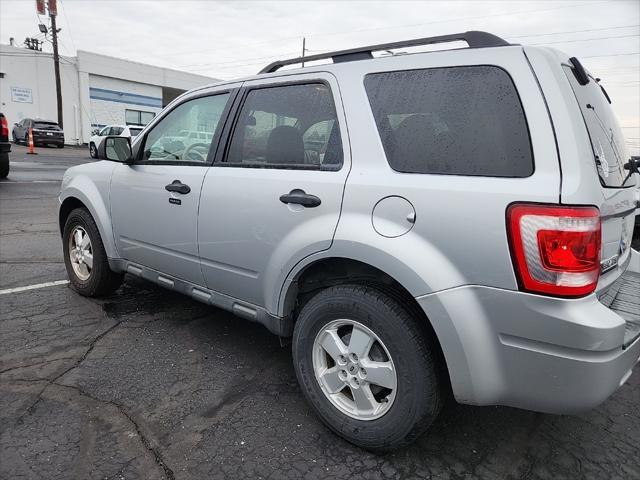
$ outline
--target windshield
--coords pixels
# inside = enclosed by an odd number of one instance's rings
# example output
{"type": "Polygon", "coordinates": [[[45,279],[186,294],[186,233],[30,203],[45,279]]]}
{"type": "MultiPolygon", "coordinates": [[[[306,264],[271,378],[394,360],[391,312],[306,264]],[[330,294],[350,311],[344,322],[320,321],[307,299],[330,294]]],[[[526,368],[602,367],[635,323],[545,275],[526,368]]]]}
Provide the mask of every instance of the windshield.
{"type": "Polygon", "coordinates": [[[630,161],[630,155],[626,148],[623,134],[604,90],[594,78],[589,75],[590,81],[585,85],[580,85],[575,76],[571,67],[565,64],[564,68],[566,76],[569,80],[579,105],[589,134],[595,161],[601,184],[606,187],[615,188],[627,187],[635,184],[634,175],[630,175],[629,171],[624,169],[624,165],[630,161]]]}
{"type": "Polygon", "coordinates": [[[60,128],[57,124],[49,122],[34,122],[34,129],[53,130],[60,130],[60,128]]]}

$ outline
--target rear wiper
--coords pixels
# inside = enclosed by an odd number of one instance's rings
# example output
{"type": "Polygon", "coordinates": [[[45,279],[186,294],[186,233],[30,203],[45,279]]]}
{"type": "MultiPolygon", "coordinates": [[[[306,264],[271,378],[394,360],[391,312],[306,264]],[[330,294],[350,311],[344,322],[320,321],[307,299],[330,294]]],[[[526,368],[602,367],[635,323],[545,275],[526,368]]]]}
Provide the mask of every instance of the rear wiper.
{"type": "Polygon", "coordinates": [[[603,94],[607,100],[609,104],[612,104],[611,98],[609,96],[606,90],[600,83],[601,79],[600,78],[596,78],[596,82],[597,82],[603,94]]]}
{"type": "Polygon", "coordinates": [[[631,157],[629,161],[624,164],[623,167],[625,170],[629,170],[629,172],[622,183],[623,186],[631,176],[632,174],[636,173],[640,174],[640,157],[631,157]]]}

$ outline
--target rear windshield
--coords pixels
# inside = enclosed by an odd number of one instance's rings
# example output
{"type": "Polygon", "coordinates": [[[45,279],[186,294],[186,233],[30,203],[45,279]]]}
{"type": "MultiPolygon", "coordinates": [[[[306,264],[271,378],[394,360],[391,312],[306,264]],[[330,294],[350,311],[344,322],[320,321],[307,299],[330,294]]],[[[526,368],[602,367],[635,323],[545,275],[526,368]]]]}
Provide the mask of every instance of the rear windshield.
{"type": "Polygon", "coordinates": [[[48,122],[34,122],[34,127],[32,128],[38,129],[42,129],[47,130],[45,129],[54,130],[60,130],[60,128],[57,124],[48,122]]]}
{"type": "Polygon", "coordinates": [[[390,72],[370,74],[365,77],[365,86],[389,165],[396,171],[412,173],[507,177],[527,177],[533,173],[534,166],[527,124],[517,91],[509,75],[499,67],[487,66],[466,66],[390,72]]]}
{"type": "Polygon", "coordinates": [[[612,108],[603,90],[592,76],[586,85],[580,85],[574,75],[572,67],[564,65],[565,73],[571,85],[580,108],[590,139],[598,174],[602,185],[606,187],[618,188],[630,186],[635,184],[634,175],[629,175],[629,171],[625,170],[624,166],[631,158],[626,148],[623,135],[612,108]]]}

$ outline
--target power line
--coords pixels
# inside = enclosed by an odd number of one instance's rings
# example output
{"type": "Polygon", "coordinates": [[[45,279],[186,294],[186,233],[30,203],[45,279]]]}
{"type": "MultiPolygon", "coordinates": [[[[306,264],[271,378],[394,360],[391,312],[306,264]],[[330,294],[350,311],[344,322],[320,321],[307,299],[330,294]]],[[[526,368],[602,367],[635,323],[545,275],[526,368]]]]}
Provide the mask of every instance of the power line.
{"type": "Polygon", "coordinates": [[[582,39],[567,40],[559,41],[548,42],[536,43],[527,43],[528,46],[558,44],[569,43],[581,42],[588,41],[603,40],[623,38],[639,37],[640,34],[630,34],[626,35],[603,37],[598,37],[582,39]]]}
{"type": "MultiPolygon", "coordinates": [[[[252,46],[294,39],[300,40],[303,36],[308,37],[320,37],[340,35],[364,32],[404,28],[408,28],[461,21],[475,20],[506,16],[536,13],[571,8],[577,8],[585,6],[592,6],[608,2],[600,1],[597,2],[589,1],[579,4],[567,5],[549,8],[500,13],[470,17],[463,17],[439,20],[435,21],[422,23],[359,29],[354,29],[346,31],[309,33],[302,32],[297,35],[288,37],[282,37],[267,41],[248,44],[243,44],[242,47],[252,46]]],[[[180,55],[193,52],[192,50],[187,51],[164,53],[169,56],[180,55]]]]}
{"type": "Polygon", "coordinates": [[[207,63],[193,64],[181,65],[177,65],[176,68],[182,68],[196,66],[214,66],[230,64],[236,64],[240,61],[257,60],[262,60],[274,58],[281,56],[292,55],[296,54],[298,52],[286,52],[288,53],[276,54],[267,56],[250,58],[246,59],[241,59],[243,60],[238,59],[234,61],[219,62],[207,63]]]}
{"type": "Polygon", "coordinates": [[[596,55],[588,56],[582,56],[581,58],[591,58],[612,57],[626,56],[633,55],[640,55],[640,52],[627,52],[629,53],[609,54],[596,55]]]}
{"type": "Polygon", "coordinates": [[[635,25],[618,26],[608,27],[593,29],[577,30],[548,33],[543,33],[527,35],[516,35],[518,36],[505,35],[506,38],[527,38],[544,36],[548,36],[564,34],[582,33],[600,31],[620,29],[640,27],[640,24],[633,24],[635,25]]]}

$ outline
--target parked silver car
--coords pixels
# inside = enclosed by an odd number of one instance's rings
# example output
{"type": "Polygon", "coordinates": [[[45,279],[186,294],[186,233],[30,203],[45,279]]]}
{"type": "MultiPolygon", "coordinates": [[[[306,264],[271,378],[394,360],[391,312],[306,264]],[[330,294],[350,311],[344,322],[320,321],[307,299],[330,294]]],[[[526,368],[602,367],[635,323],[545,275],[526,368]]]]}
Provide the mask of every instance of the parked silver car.
{"type": "Polygon", "coordinates": [[[293,362],[301,389],[321,419],[336,433],[362,447],[383,452],[410,443],[434,421],[449,391],[460,404],[506,405],[544,412],[567,413],[591,408],[602,402],[627,380],[640,357],[640,255],[630,247],[636,206],[634,200],[636,162],[631,161],[605,91],[577,60],[553,49],[513,45],[485,32],[468,33],[367,47],[306,58],[306,62],[332,58],[333,64],[281,71],[301,58],[274,63],[253,77],[192,90],[173,101],[134,139],[108,137],[104,143],[105,161],[70,168],[63,178],[59,215],[66,266],[73,287],[83,296],[107,295],[119,286],[126,272],[260,323],[281,337],[292,337],[293,362]],[[464,39],[470,48],[374,58],[372,52],[464,39]],[[189,145],[175,140],[181,131],[209,131],[214,136],[189,145]]]}

